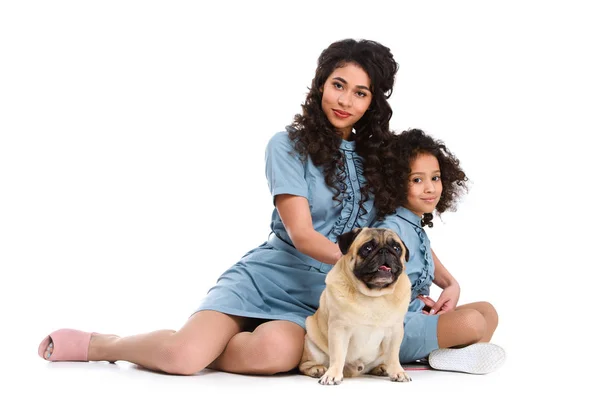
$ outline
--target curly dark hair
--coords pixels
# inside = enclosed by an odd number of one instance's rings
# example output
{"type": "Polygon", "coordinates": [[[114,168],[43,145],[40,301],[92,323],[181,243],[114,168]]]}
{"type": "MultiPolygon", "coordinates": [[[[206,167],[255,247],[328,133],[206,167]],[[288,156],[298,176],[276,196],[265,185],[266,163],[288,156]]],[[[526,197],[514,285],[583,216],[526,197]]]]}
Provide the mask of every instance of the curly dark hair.
{"type": "Polygon", "coordinates": [[[385,183],[384,170],[383,166],[395,156],[392,152],[380,150],[387,147],[393,136],[389,129],[389,122],[392,116],[392,110],[387,100],[391,96],[398,66],[389,49],[376,41],[346,39],[333,43],[321,53],[313,80],[300,114],[295,115],[293,123],[286,128],[297,152],[303,157],[309,156],[314,164],[323,168],[326,184],[334,190],[333,200],[340,201],[339,197],[346,189],[344,182],[346,174],[343,158],[340,148],[342,138],[329,121],[321,107],[322,89],[326,81],[335,69],[350,64],[355,64],[361,67],[370,78],[372,98],[370,106],[361,119],[355,124],[352,138],[356,144],[356,153],[363,158],[363,174],[367,183],[361,189],[360,207],[364,214],[363,204],[373,193],[374,203],[379,217],[394,212],[398,194],[385,183]]]}
{"type": "MultiPolygon", "coordinates": [[[[468,179],[461,167],[460,162],[447,148],[443,141],[437,140],[418,129],[410,129],[395,136],[391,147],[396,156],[394,165],[395,175],[395,187],[401,194],[402,202],[397,205],[405,206],[408,194],[409,178],[411,172],[410,163],[419,155],[430,154],[436,157],[440,166],[441,178],[443,188],[441,196],[435,210],[439,216],[447,210],[455,211],[459,198],[468,191],[467,183],[468,179]]],[[[431,212],[423,215],[422,226],[433,226],[431,212]]]]}

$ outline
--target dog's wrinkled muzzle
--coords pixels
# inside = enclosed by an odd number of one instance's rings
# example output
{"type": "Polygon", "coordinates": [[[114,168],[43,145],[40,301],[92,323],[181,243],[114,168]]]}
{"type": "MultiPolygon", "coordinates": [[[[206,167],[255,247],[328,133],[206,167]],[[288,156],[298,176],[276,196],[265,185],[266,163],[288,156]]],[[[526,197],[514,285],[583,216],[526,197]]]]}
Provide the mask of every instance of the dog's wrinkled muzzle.
{"type": "Polygon", "coordinates": [[[378,287],[381,288],[385,287],[395,282],[402,271],[402,265],[399,260],[398,256],[395,255],[386,248],[383,248],[376,252],[370,260],[366,260],[361,267],[355,271],[355,275],[368,286],[372,288],[378,287]]]}

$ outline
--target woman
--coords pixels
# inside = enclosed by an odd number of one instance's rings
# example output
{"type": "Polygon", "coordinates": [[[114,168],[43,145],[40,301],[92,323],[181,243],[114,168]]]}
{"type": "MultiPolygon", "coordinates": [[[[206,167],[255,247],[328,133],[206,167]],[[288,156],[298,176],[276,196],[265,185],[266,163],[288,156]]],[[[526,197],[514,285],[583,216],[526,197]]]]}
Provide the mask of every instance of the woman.
{"type": "Polygon", "coordinates": [[[164,330],[126,337],[88,333],[69,329],[52,332],[39,346],[39,355],[51,361],[68,360],[110,361],[125,360],[153,370],[185,375],[193,374],[207,367],[233,373],[268,374],[288,371],[298,366],[304,345],[304,320],[316,310],[326,274],[341,255],[335,239],[342,232],[371,225],[376,218],[394,212],[398,194],[385,184],[387,178],[381,172],[393,155],[380,151],[390,139],[389,124],[392,112],[387,100],[391,94],[398,66],[388,48],[374,41],[349,39],[333,43],[320,54],[315,76],[301,113],[287,130],[273,136],[266,149],[267,180],[275,203],[271,224],[272,233],[266,242],[251,251],[223,274],[209,291],[200,306],[179,331],[164,330]]]}

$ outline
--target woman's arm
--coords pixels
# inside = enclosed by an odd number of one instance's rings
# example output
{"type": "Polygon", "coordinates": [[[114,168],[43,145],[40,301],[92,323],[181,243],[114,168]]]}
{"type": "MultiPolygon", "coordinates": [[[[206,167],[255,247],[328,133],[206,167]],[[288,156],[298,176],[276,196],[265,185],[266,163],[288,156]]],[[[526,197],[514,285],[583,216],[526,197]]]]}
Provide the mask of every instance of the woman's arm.
{"type": "Polygon", "coordinates": [[[321,262],[328,264],[335,264],[342,255],[338,245],[334,243],[321,234],[314,230],[308,202],[305,197],[285,194],[276,195],[275,204],[286,230],[289,236],[297,250],[321,262]]]}

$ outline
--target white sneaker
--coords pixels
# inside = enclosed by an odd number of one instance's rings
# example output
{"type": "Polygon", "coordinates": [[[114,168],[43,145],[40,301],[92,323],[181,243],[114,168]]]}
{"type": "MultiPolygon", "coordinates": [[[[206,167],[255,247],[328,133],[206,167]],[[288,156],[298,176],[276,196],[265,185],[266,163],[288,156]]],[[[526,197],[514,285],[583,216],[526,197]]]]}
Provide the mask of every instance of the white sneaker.
{"type": "Polygon", "coordinates": [[[438,349],[431,352],[428,359],[429,365],[434,369],[469,373],[474,374],[487,374],[499,368],[504,362],[506,357],[505,352],[501,347],[491,343],[477,343],[461,348],[450,348],[438,349]]]}

